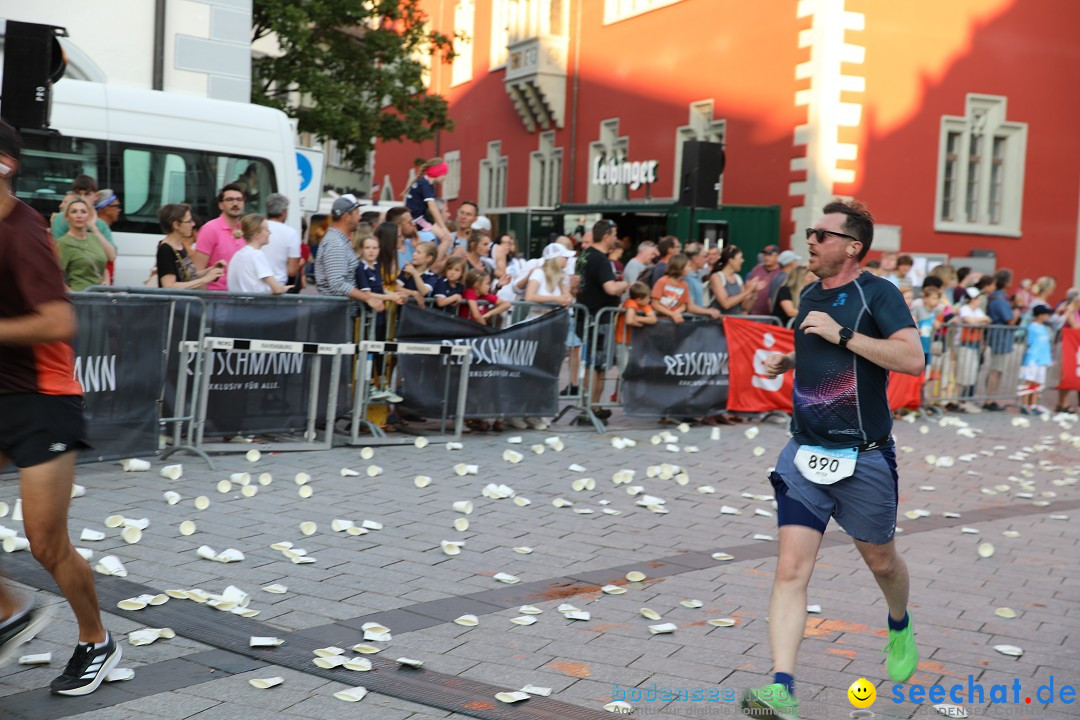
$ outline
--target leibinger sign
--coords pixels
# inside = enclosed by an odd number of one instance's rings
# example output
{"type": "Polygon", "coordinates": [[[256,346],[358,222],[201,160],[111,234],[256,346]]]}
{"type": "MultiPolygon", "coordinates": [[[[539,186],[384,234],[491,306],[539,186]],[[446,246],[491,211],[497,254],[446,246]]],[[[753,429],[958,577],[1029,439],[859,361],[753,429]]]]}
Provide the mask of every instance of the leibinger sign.
{"type": "Polygon", "coordinates": [[[630,189],[637,190],[642,184],[651,184],[656,182],[656,169],[659,161],[653,160],[632,162],[610,158],[606,160],[599,156],[593,162],[591,177],[591,185],[629,185],[630,189]]]}

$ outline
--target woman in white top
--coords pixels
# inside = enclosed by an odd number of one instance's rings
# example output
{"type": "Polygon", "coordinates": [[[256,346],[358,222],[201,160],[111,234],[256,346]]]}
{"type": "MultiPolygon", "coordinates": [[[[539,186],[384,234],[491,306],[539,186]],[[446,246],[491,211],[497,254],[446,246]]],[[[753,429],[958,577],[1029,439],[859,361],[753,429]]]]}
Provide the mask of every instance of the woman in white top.
{"type": "Polygon", "coordinates": [[[266,218],[257,214],[248,214],[241,218],[240,228],[246,244],[229,261],[227,272],[228,291],[235,293],[262,294],[282,294],[287,292],[291,286],[282,285],[275,277],[268,261],[261,249],[269,242],[269,230],[266,218]]]}
{"type": "MultiPolygon", "coordinates": [[[[529,275],[524,298],[526,302],[550,304],[567,307],[574,303],[574,298],[568,291],[564,269],[570,260],[576,254],[557,243],[550,243],[542,253],[543,263],[540,268],[535,268],[529,275]]],[[[540,316],[552,309],[536,307],[530,313],[529,318],[540,316]]]]}

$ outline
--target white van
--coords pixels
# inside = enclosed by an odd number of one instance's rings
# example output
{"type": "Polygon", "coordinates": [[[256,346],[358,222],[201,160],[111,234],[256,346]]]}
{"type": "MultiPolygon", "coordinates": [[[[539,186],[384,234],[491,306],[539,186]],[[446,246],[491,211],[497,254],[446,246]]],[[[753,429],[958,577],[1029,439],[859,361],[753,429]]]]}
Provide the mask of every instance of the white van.
{"type": "Polygon", "coordinates": [[[94,176],[100,188],[112,188],[121,200],[122,213],[112,229],[119,254],[115,266],[115,285],[143,285],[155,263],[157,243],[163,236],[157,218],[158,209],[166,203],[191,203],[193,215],[200,224],[219,215],[215,196],[223,185],[242,180],[249,189],[248,212],[264,212],[265,197],[277,191],[292,199],[288,223],[299,232],[301,212],[297,205],[300,185],[293,130],[285,113],[266,107],[63,78],[52,89],[51,125],[60,135],[24,134],[24,150],[15,194],[48,217],[55,212],[77,174],[94,176]]]}

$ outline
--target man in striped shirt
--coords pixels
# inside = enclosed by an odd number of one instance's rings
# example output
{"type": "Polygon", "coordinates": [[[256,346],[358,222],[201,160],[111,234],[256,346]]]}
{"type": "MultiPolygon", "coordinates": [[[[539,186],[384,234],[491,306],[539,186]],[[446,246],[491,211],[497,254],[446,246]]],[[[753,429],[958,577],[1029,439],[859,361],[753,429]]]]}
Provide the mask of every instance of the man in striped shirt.
{"type": "Polygon", "coordinates": [[[356,288],[355,276],[358,260],[350,239],[359,222],[359,204],[351,195],[343,195],[334,201],[331,211],[331,226],[320,243],[319,249],[315,262],[317,288],[320,294],[342,296],[361,302],[368,302],[370,298],[369,292],[356,288]]]}

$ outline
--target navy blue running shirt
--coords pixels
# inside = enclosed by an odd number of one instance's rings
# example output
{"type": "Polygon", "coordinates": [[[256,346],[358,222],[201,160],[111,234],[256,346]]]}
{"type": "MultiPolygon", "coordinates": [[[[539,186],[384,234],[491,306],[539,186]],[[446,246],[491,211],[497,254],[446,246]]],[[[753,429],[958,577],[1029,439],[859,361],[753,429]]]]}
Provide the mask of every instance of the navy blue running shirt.
{"type": "Polygon", "coordinates": [[[815,310],[827,313],[841,325],[871,338],[887,338],[903,328],[915,326],[912,315],[900,291],[889,281],[864,272],[855,280],[841,287],[829,290],[823,289],[819,280],[808,287],[801,297],[795,324],[795,347],[796,369],[794,374],[792,432],[798,443],[835,448],[853,447],[889,436],[892,428],[892,417],[886,394],[888,372],[879,366],[817,335],[807,334],[799,328],[808,313],[815,310]]]}

